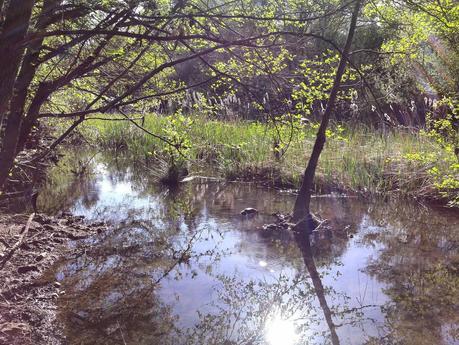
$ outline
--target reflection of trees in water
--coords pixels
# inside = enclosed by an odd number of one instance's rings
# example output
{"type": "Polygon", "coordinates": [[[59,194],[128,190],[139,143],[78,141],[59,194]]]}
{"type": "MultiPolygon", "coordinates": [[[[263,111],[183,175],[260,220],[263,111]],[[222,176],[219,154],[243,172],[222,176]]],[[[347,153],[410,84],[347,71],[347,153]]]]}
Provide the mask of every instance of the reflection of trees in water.
{"type": "Polygon", "coordinates": [[[96,154],[91,151],[76,151],[69,154],[63,155],[57,166],[50,170],[44,185],[40,188],[39,199],[39,210],[46,213],[54,213],[69,210],[79,199],[85,208],[90,208],[97,203],[99,194],[97,180],[101,172],[96,169],[97,165],[102,165],[106,170],[105,175],[112,184],[123,183],[132,183],[133,187],[150,194],[157,194],[157,185],[148,183],[148,171],[142,163],[136,160],[123,158],[112,152],[100,152],[96,154]]]}
{"type": "Polygon", "coordinates": [[[317,291],[319,276],[315,270],[312,284],[308,277],[313,276],[302,269],[297,275],[284,274],[273,275],[265,280],[243,280],[236,275],[220,275],[208,269],[207,274],[217,282],[217,292],[219,297],[212,306],[206,306],[199,312],[199,319],[195,327],[181,329],[179,319],[175,316],[171,305],[166,305],[157,294],[158,285],[164,279],[191,279],[195,273],[193,268],[199,266],[201,256],[206,256],[205,264],[211,269],[224,253],[215,249],[201,252],[193,250],[193,243],[210,235],[206,228],[198,231],[199,220],[188,221],[189,230],[184,233],[173,220],[166,226],[158,228],[155,219],[122,224],[120,229],[108,232],[86,243],[86,252],[77,258],[71,258],[63,270],[66,293],[60,303],[60,314],[65,323],[66,337],[74,343],[89,344],[127,343],[144,344],[226,344],[261,344],[267,344],[267,339],[289,339],[297,341],[311,341],[319,337],[318,343],[323,343],[322,311],[323,303],[315,304],[316,296],[324,300],[325,290],[317,291]],[[189,264],[189,269],[182,269],[189,264]]]}
{"type": "Polygon", "coordinates": [[[94,170],[96,163],[89,158],[93,157],[87,153],[81,153],[81,159],[75,159],[75,155],[65,155],[59,163],[57,167],[51,169],[44,184],[40,189],[38,200],[38,208],[40,212],[51,214],[61,211],[68,211],[80,198],[83,205],[87,208],[94,206],[97,202],[99,198],[99,192],[94,170]]]}
{"type": "Polygon", "coordinates": [[[325,318],[328,327],[330,331],[330,335],[331,339],[333,345],[338,345],[340,344],[338,336],[336,332],[336,328],[334,322],[332,318],[332,313],[328,304],[325,294],[325,290],[318,272],[316,266],[312,253],[309,237],[297,232],[295,236],[296,241],[302,253],[304,263],[308,272],[314,287],[314,291],[316,295],[325,318]]]}
{"type": "MultiPolygon", "coordinates": [[[[305,331],[318,321],[315,316],[311,287],[306,276],[302,275],[291,277],[280,275],[270,282],[253,280],[246,282],[234,276],[217,276],[222,285],[218,290],[218,298],[212,305],[215,310],[206,314],[200,314],[200,320],[196,327],[188,331],[188,344],[266,344],[266,332],[284,332],[285,345],[291,345],[290,339],[299,341],[302,335],[306,339],[313,336],[310,332],[303,332],[299,329],[285,326],[281,329],[268,330],[271,319],[282,320],[297,327],[301,324],[305,331]]],[[[275,323],[272,327],[276,327],[275,323]]]]}
{"type": "Polygon", "coordinates": [[[446,210],[438,212],[415,205],[406,204],[392,207],[374,207],[370,212],[373,222],[385,226],[385,231],[367,234],[363,240],[368,244],[383,245],[380,255],[370,262],[367,267],[367,272],[388,285],[384,291],[392,300],[383,307],[386,318],[383,330],[388,334],[381,340],[373,340],[369,343],[408,344],[428,344],[453,343],[459,339],[459,220],[446,210]]]}
{"type": "Polygon", "coordinates": [[[164,231],[145,221],[144,222],[125,225],[114,231],[108,232],[96,241],[93,239],[84,245],[86,249],[76,258],[71,258],[61,272],[65,275],[65,296],[61,298],[59,311],[65,326],[66,337],[73,343],[88,344],[132,343],[139,344],[174,344],[173,340],[167,341],[171,335],[174,339],[181,333],[175,325],[176,318],[172,314],[170,306],[164,304],[156,294],[156,290],[163,279],[169,274],[180,279],[175,269],[182,265],[186,265],[192,257],[206,256],[213,253],[194,253],[192,249],[193,242],[200,233],[195,233],[184,242],[177,238],[178,229],[170,227],[164,231]]]}
{"type": "Polygon", "coordinates": [[[341,324],[350,324],[362,322],[363,315],[346,307],[346,297],[339,306],[335,306],[333,310],[328,305],[326,297],[338,298],[332,290],[324,287],[316,267],[308,239],[297,238],[297,243],[303,256],[305,268],[294,275],[282,274],[272,277],[271,281],[263,280],[252,280],[248,282],[239,279],[235,276],[217,276],[222,285],[218,292],[218,298],[212,305],[215,311],[200,315],[200,321],[197,326],[188,332],[186,344],[260,344],[281,345],[306,344],[325,344],[329,342],[334,345],[340,344],[334,323],[332,318],[339,318],[341,324]],[[325,329],[323,323],[324,316],[326,323],[325,329]]]}
{"type": "MultiPolygon", "coordinates": [[[[201,254],[207,256],[208,274],[213,276],[211,260],[218,260],[224,253],[213,251],[197,253],[188,250],[184,258],[178,251],[178,247],[184,248],[185,242],[192,242],[196,229],[210,217],[227,222],[228,218],[247,230],[247,242],[260,235],[253,229],[256,225],[249,222],[238,223],[240,217],[239,212],[244,207],[253,206],[267,213],[289,208],[288,204],[269,193],[254,186],[227,184],[189,184],[178,190],[162,190],[150,180],[145,170],[136,169],[121,159],[106,165],[107,175],[112,183],[131,183],[139,197],[156,195],[162,201],[151,209],[130,209],[128,200],[123,210],[118,204],[99,210],[101,219],[116,218],[114,213],[122,215],[118,222],[120,229],[106,234],[90,245],[85,254],[67,265],[65,285],[67,293],[61,304],[61,313],[66,323],[67,336],[75,342],[100,344],[121,341],[150,344],[185,343],[193,344],[220,343],[223,338],[234,343],[264,343],[267,324],[272,318],[279,317],[281,323],[293,317],[297,317],[296,327],[300,338],[311,339],[318,337],[322,331],[319,326],[322,317],[318,310],[323,304],[314,304],[316,293],[312,291],[319,278],[316,271],[315,282],[312,286],[304,273],[293,278],[281,275],[274,281],[256,281],[247,282],[234,277],[217,276],[213,278],[221,282],[219,291],[220,298],[212,313],[206,314],[204,310],[196,327],[181,332],[170,306],[165,305],[156,294],[157,281],[164,278],[187,279],[177,265],[186,265],[189,260],[197,262],[201,254]],[[186,225],[188,230],[184,233],[182,225],[186,225]],[[314,323],[317,330],[312,332],[314,323]]],[[[268,250],[285,259],[287,265],[303,270],[298,251],[291,235],[284,237],[263,238],[268,250]]],[[[275,323],[268,328],[275,338],[278,325],[275,323]]],[[[88,190],[80,189],[82,199],[88,190]]],[[[184,270],[193,276],[193,270],[184,270]]],[[[323,287],[319,294],[324,295],[323,287]]]]}
{"type": "MultiPolygon", "coordinates": [[[[381,325],[381,338],[369,338],[368,344],[437,344],[448,330],[457,332],[459,322],[457,309],[459,304],[458,259],[459,228],[457,217],[405,203],[372,203],[346,199],[313,199],[314,209],[323,217],[329,219],[334,231],[332,240],[320,240],[311,247],[290,235],[281,233],[267,236],[256,230],[262,223],[273,222],[268,213],[278,211],[285,212],[291,208],[291,197],[268,191],[249,185],[221,184],[187,184],[176,190],[160,189],[148,176],[148,171],[128,160],[119,159],[114,162],[107,154],[104,163],[112,182],[130,183],[138,198],[156,198],[160,201],[149,209],[132,209],[128,199],[125,205],[109,205],[99,213],[102,219],[118,216],[121,230],[109,233],[88,247],[86,254],[67,266],[66,290],[67,294],[60,310],[67,323],[66,331],[75,342],[102,344],[120,342],[143,344],[198,344],[243,343],[264,344],[267,328],[291,331],[292,319],[300,341],[320,339],[323,331],[331,342],[337,344],[334,324],[355,324],[364,329],[361,311],[346,307],[347,297],[322,284],[316,266],[324,275],[332,268],[347,249],[350,236],[359,232],[357,237],[364,246],[382,248],[367,266],[366,272],[387,285],[386,292],[391,299],[380,311],[387,317],[381,325]],[[165,305],[157,294],[156,281],[164,275],[169,279],[190,279],[201,254],[211,262],[225,254],[215,250],[204,253],[190,252],[183,258],[180,253],[195,233],[209,220],[215,221],[223,239],[225,234],[220,225],[227,224],[239,232],[239,249],[250,257],[251,241],[259,243],[269,255],[277,256],[279,264],[301,273],[297,276],[280,276],[267,281],[246,281],[236,276],[219,276],[214,274],[210,263],[208,274],[217,282],[219,298],[210,309],[203,309],[196,327],[181,331],[170,305],[165,305]],[[241,221],[239,211],[246,207],[256,207],[263,215],[252,221],[241,221]]],[[[50,208],[63,207],[81,198],[87,208],[94,207],[98,196],[94,178],[86,178],[64,191],[56,188],[49,198],[50,208]]],[[[58,176],[66,181],[67,175],[58,176]]]]}

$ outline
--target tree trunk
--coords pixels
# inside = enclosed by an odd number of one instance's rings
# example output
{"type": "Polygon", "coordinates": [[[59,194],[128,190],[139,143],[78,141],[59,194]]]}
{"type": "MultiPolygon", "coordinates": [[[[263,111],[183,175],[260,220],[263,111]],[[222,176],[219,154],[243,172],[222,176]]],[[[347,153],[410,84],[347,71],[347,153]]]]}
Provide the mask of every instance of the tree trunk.
{"type": "MultiPolygon", "coordinates": [[[[37,117],[31,118],[25,117],[25,108],[29,87],[34,77],[37,70],[39,57],[43,44],[43,37],[30,42],[25,53],[17,79],[14,88],[14,92],[10,104],[8,118],[11,118],[11,122],[16,122],[6,130],[4,141],[8,140],[10,149],[7,151],[3,149],[0,153],[0,160],[5,159],[11,160],[22,150],[26,140],[37,117]],[[14,144],[16,144],[14,155],[10,154],[14,144]],[[13,142],[16,137],[16,143],[13,142]]],[[[46,23],[49,17],[62,1],[60,0],[44,0],[40,15],[35,26],[36,31],[42,30],[46,27],[46,23]]],[[[44,94],[44,86],[38,88],[37,93],[33,99],[40,98],[41,94],[44,94]]],[[[0,171],[0,183],[5,183],[2,180],[2,171],[0,171]]],[[[42,98],[47,99],[45,94],[42,98]]]]}
{"type": "Polygon", "coordinates": [[[5,11],[5,18],[2,32],[0,36],[0,64],[2,67],[0,70],[0,116],[2,117],[6,114],[13,91],[13,88],[24,51],[24,47],[20,44],[24,39],[29,27],[32,10],[35,0],[10,0],[9,4],[5,11]]]}
{"type": "Polygon", "coordinates": [[[4,5],[4,0],[0,0],[0,34],[1,34],[3,26],[4,17],[4,13],[3,9],[4,5]]]}
{"type": "Polygon", "coordinates": [[[333,110],[341,82],[342,77],[344,73],[357,22],[361,4],[361,0],[357,0],[355,5],[345,46],[342,52],[335,78],[330,94],[316,137],[312,153],[305,170],[301,186],[294,206],[293,217],[293,221],[300,225],[299,230],[307,232],[311,231],[309,217],[310,219],[310,202],[314,179],[315,174],[321,152],[326,141],[326,130],[329,122],[330,116],[333,110]]]}
{"type": "MultiPolygon", "coordinates": [[[[2,123],[8,111],[19,68],[25,48],[21,44],[25,37],[29,28],[32,10],[35,0],[10,0],[9,4],[5,11],[5,19],[3,25],[3,30],[0,36],[0,68],[0,123],[2,123]]],[[[0,155],[0,189],[2,188],[8,176],[16,155],[16,147],[22,120],[22,114],[15,112],[11,112],[6,118],[6,126],[4,135],[2,138],[2,145],[0,155]]]]}
{"type": "MultiPolygon", "coordinates": [[[[39,66],[39,58],[43,44],[43,38],[40,38],[33,41],[28,45],[19,73],[14,90],[14,94],[12,100],[11,99],[10,113],[16,112],[15,116],[22,116],[23,120],[18,137],[18,141],[16,149],[16,154],[23,150],[26,141],[35,122],[38,114],[38,110],[30,116],[32,118],[25,117],[25,108],[29,87],[39,66]]],[[[45,28],[47,19],[60,4],[62,0],[44,0],[41,12],[35,27],[35,31],[39,31],[45,28]]],[[[37,93],[40,96],[33,99],[39,98],[43,98],[42,103],[46,100],[47,96],[43,86],[38,88],[37,93]]]]}

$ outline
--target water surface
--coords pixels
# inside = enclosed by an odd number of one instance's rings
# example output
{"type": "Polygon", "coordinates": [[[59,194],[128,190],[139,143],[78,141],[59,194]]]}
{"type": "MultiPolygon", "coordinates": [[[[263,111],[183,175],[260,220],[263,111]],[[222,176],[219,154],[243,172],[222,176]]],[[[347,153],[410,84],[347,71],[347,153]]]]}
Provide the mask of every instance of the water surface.
{"type": "Polygon", "coordinates": [[[247,184],[221,183],[187,183],[174,190],[158,187],[150,178],[148,167],[97,156],[90,161],[90,173],[80,177],[57,171],[40,196],[40,206],[50,212],[64,208],[91,221],[108,221],[113,229],[72,245],[84,247],[83,253],[61,261],[48,273],[62,283],[63,294],[58,303],[58,314],[70,344],[258,344],[277,345],[316,344],[459,344],[459,217],[453,211],[409,202],[372,202],[351,198],[333,197],[313,198],[312,209],[332,225],[332,237],[323,233],[308,240],[295,238],[288,232],[266,232],[261,229],[263,224],[274,222],[273,212],[288,213],[293,207],[294,195],[247,184]],[[238,214],[247,206],[260,210],[259,216],[249,219],[238,214]]]}

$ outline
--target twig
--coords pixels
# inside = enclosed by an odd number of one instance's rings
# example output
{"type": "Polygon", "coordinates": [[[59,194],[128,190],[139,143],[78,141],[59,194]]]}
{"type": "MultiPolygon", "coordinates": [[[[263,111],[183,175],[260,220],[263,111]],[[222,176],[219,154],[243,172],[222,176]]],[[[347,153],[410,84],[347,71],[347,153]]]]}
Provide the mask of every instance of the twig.
{"type": "Polygon", "coordinates": [[[329,221],[326,219],[323,220],[319,222],[319,223],[314,230],[318,231],[319,230],[320,230],[323,225],[329,221]]]}
{"type": "Polygon", "coordinates": [[[114,121],[130,121],[141,120],[143,119],[143,115],[142,117],[130,118],[116,118],[98,117],[89,117],[86,119],[87,121],[92,120],[97,120],[114,121]]]}
{"type": "Polygon", "coordinates": [[[32,213],[29,217],[25,227],[21,234],[21,235],[17,242],[13,245],[9,251],[2,259],[0,263],[0,269],[1,271],[4,267],[6,263],[13,255],[15,251],[19,248],[28,232],[33,219],[36,213],[32,213]]]}
{"type": "Polygon", "coordinates": [[[119,322],[118,320],[117,322],[119,331],[120,331],[123,342],[124,345],[128,345],[127,344],[124,337],[121,327],[120,323],[119,322]]]}

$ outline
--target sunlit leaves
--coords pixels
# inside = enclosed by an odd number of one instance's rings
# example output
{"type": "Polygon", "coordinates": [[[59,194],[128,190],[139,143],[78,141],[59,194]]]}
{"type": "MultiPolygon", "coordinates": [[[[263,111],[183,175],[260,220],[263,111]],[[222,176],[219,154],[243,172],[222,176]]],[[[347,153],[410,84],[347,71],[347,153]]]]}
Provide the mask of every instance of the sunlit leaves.
{"type": "MultiPolygon", "coordinates": [[[[303,74],[302,79],[292,93],[292,99],[296,102],[295,107],[297,111],[305,115],[310,115],[314,110],[321,107],[323,109],[334,81],[336,68],[339,61],[340,56],[331,52],[327,52],[313,59],[306,59],[301,63],[300,67],[303,74]]],[[[347,82],[354,82],[358,79],[355,73],[348,69],[343,76],[342,80],[344,84],[347,82]]],[[[350,100],[354,94],[354,90],[344,90],[340,92],[338,100],[350,100]]]]}

